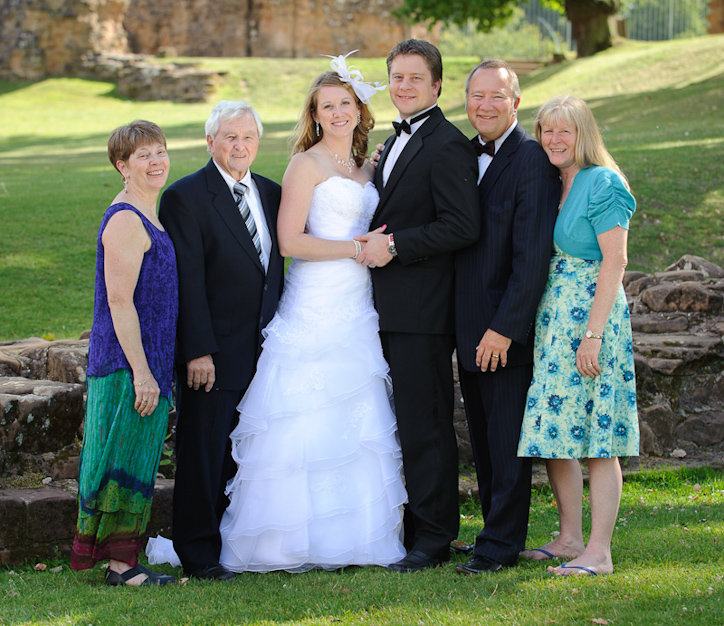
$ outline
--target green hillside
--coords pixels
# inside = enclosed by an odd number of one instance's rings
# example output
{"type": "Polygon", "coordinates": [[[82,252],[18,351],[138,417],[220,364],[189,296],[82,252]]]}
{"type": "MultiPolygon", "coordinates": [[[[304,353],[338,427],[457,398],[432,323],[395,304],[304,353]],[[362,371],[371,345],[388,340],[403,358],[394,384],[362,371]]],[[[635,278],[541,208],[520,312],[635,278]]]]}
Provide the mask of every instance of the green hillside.
{"type": "MultiPolygon", "coordinates": [[[[112,129],[137,117],[159,122],[169,139],[172,168],[170,182],[202,166],[207,159],[202,127],[212,104],[181,104],[165,102],[133,102],[118,97],[113,84],[58,77],[31,84],[0,80],[0,341],[38,335],[74,337],[91,325],[96,230],[103,212],[122,182],[106,158],[106,140],[112,129]]],[[[724,265],[724,165],[724,35],[662,43],[629,43],[586,59],[548,67],[523,78],[520,118],[529,130],[536,107],[556,93],[570,93],[585,98],[593,108],[610,149],[630,179],[639,207],[631,226],[629,269],[659,270],[686,253],[694,253],[724,265]]],[[[312,77],[329,67],[325,58],[305,60],[273,59],[203,59],[203,66],[228,71],[218,98],[250,100],[262,116],[266,131],[254,170],[280,181],[288,159],[287,140],[312,77]]],[[[467,73],[478,59],[446,59],[441,106],[466,134],[472,133],[464,113],[463,86],[467,73]]],[[[373,139],[381,140],[389,134],[394,113],[385,93],[372,102],[378,122],[373,139]]],[[[355,62],[369,80],[385,80],[385,59],[359,59],[355,62]]]]}

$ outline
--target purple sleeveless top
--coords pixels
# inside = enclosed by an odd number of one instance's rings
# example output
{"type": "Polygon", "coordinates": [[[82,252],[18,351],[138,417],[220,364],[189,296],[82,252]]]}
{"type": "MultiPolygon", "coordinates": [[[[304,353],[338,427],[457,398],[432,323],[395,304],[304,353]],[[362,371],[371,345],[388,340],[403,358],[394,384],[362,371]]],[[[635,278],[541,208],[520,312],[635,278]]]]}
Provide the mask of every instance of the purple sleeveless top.
{"type": "Polygon", "coordinates": [[[130,210],[139,215],[152,241],[151,247],[144,255],[133,299],[139,318],[142,342],[150,369],[159,385],[161,396],[170,397],[178,310],[178,277],[174,246],[167,232],[158,229],[136,208],[125,202],[109,206],[103,218],[98,232],[94,316],[89,344],[88,375],[100,377],[109,375],[120,369],[132,370],[116,337],[110,313],[104,271],[104,251],[102,236],[109,219],[119,211],[130,210]]]}

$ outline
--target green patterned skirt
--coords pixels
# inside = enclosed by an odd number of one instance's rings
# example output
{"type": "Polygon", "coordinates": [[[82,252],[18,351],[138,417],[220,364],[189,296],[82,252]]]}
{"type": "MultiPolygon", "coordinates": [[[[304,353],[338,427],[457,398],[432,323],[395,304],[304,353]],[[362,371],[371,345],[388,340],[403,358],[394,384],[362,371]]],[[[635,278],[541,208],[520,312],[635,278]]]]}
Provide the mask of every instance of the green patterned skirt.
{"type": "Polygon", "coordinates": [[[104,377],[89,377],[83,443],[80,460],[79,485],[79,513],[75,538],[71,555],[71,567],[78,570],[91,568],[97,562],[109,559],[119,560],[135,567],[142,544],[142,538],[149,520],[155,481],[168,422],[170,399],[161,397],[153,414],[143,417],[134,408],[135,394],[130,371],[122,369],[104,377]]]}

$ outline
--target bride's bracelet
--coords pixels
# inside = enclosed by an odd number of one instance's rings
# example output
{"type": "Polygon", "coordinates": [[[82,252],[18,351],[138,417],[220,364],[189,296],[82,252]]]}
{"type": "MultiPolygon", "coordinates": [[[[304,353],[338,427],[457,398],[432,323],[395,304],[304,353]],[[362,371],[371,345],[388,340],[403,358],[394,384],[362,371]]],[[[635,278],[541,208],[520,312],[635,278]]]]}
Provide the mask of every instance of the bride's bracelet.
{"type": "Polygon", "coordinates": [[[357,258],[362,251],[362,246],[361,242],[355,239],[353,242],[355,246],[355,253],[353,257],[350,258],[354,259],[358,259],[357,258]]]}

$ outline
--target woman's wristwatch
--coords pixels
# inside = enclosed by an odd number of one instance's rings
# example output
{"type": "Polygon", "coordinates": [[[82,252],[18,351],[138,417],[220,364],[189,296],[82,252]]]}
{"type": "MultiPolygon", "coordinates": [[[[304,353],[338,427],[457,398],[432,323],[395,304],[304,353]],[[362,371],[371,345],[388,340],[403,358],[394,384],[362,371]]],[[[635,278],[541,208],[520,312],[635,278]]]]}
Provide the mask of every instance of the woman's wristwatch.
{"type": "Polygon", "coordinates": [[[395,257],[397,256],[397,252],[393,234],[389,234],[388,237],[388,253],[395,257]]]}
{"type": "Polygon", "coordinates": [[[594,332],[589,329],[587,329],[585,333],[585,337],[590,339],[590,338],[602,340],[603,339],[603,335],[594,333],[594,332]]]}

